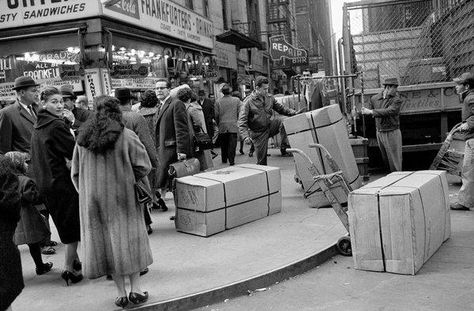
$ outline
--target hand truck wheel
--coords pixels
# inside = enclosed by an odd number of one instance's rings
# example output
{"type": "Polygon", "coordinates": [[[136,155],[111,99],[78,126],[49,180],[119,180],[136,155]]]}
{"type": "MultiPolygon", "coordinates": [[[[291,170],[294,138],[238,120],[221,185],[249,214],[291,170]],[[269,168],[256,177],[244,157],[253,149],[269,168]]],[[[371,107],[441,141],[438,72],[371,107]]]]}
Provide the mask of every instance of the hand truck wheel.
{"type": "Polygon", "coordinates": [[[352,254],[351,241],[349,236],[344,236],[340,238],[339,239],[336,245],[339,253],[344,256],[352,256],[352,254]]]}

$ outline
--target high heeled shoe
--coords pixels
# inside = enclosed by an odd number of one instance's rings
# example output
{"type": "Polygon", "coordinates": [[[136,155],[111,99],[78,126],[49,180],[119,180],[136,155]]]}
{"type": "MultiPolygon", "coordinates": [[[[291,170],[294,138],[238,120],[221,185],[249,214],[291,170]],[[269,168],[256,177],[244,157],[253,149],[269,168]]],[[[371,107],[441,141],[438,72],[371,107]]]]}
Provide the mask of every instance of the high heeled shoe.
{"type": "Polygon", "coordinates": [[[129,301],[127,297],[128,296],[125,296],[121,297],[117,297],[115,300],[115,305],[119,307],[125,308],[128,305],[129,301]]]}
{"type": "Polygon", "coordinates": [[[140,304],[144,303],[148,300],[149,296],[147,291],[143,292],[143,295],[138,293],[132,292],[131,291],[128,298],[131,303],[135,304],[140,304]]]}
{"type": "Polygon", "coordinates": [[[70,271],[66,271],[68,270],[62,272],[61,276],[65,281],[67,286],[69,286],[69,281],[74,284],[79,282],[83,279],[83,275],[81,274],[79,274],[77,275],[70,271]]]}

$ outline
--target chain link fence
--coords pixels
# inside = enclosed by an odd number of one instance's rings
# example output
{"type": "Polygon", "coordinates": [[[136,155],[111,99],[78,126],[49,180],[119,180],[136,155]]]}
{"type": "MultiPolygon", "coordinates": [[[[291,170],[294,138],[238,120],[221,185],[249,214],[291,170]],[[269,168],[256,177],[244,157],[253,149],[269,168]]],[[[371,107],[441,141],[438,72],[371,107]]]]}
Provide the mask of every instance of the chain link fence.
{"type": "MultiPolygon", "coordinates": [[[[392,1],[369,3],[365,1],[347,5],[348,27],[350,41],[352,68],[363,72],[365,88],[379,88],[387,77],[397,77],[402,85],[412,85],[450,81],[464,72],[474,70],[474,0],[457,1],[449,0],[419,0],[417,1],[392,1]]],[[[360,88],[361,79],[356,79],[355,87],[360,88]]]]}

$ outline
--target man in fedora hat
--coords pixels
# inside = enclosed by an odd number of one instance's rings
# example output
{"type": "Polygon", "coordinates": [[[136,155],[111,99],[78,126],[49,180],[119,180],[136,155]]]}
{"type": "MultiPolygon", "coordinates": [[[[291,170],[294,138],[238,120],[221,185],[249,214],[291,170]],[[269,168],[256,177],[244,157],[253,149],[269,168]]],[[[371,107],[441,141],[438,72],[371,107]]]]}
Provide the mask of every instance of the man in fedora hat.
{"type": "Polygon", "coordinates": [[[29,153],[31,144],[30,146],[31,135],[33,131],[33,127],[36,121],[38,108],[39,94],[38,84],[29,76],[22,76],[15,79],[13,88],[16,92],[16,102],[11,105],[0,110],[0,154],[4,154],[10,151],[16,151],[29,153]]]}
{"type": "Polygon", "coordinates": [[[397,78],[387,78],[383,84],[384,88],[382,92],[373,96],[369,102],[370,109],[363,106],[361,112],[365,115],[371,115],[375,118],[376,130],[376,135],[380,151],[384,162],[389,168],[391,172],[402,170],[402,137],[400,129],[400,124],[399,115],[402,102],[398,94],[397,89],[399,84],[397,78]]]}
{"type": "Polygon", "coordinates": [[[463,106],[462,107],[462,119],[463,123],[458,127],[458,131],[464,133],[465,142],[465,146],[463,162],[461,175],[462,179],[462,185],[458,193],[458,201],[450,206],[452,210],[468,210],[474,207],[474,73],[467,72],[458,77],[453,80],[456,84],[456,90],[458,94],[460,94],[463,106]]]}

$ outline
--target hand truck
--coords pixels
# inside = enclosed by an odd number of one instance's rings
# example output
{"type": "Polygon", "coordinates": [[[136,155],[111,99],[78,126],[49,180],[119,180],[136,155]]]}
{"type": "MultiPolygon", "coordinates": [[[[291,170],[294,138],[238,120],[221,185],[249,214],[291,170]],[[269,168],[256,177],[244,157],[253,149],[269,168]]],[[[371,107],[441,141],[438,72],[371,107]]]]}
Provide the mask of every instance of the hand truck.
{"type": "Polygon", "coordinates": [[[457,123],[451,130],[448,134],[445,140],[440,148],[429,169],[432,170],[444,170],[453,175],[457,176],[461,176],[461,169],[460,164],[463,160],[463,154],[455,150],[450,150],[450,145],[453,140],[453,136],[455,132],[457,132],[462,123],[457,123]]]}
{"type": "MultiPolygon", "coordinates": [[[[313,143],[308,146],[312,148],[318,148],[322,153],[326,161],[333,172],[326,174],[321,174],[308,155],[301,150],[296,148],[291,148],[287,149],[287,152],[300,154],[308,163],[308,169],[314,181],[310,188],[305,190],[304,197],[306,198],[317,191],[322,191],[326,197],[347,231],[349,234],[349,225],[347,211],[347,202],[341,203],[337,196],[333,194],[332,190],[336,188],[342,188],[347,200],[348,195],[352,190],[339,167],[326,148],[319,144],[313,143]]],[[[340,254],[347,256],[352,256],[351,241],[349,235],[339,238],[336,246],[340,254]]]]}

